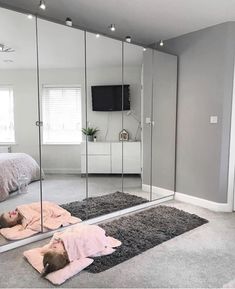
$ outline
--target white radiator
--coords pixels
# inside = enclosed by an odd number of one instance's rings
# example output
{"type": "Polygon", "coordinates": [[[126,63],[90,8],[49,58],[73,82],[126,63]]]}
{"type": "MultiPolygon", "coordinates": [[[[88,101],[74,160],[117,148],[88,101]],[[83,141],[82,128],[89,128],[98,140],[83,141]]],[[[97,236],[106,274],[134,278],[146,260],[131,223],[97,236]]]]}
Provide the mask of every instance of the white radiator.
{"type": "Polygon", "coordinates": [[[10,153],[11,151],[11,147],[9,146],[0,146],[0,153],[10,153]]]}

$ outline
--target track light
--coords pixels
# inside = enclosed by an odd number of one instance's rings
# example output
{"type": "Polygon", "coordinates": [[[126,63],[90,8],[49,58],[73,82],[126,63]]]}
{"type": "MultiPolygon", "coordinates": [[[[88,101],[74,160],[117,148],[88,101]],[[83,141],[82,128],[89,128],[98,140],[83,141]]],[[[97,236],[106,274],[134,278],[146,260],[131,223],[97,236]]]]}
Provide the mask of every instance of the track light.
{"type": "Polygon", "coordinates": [[[67,17],[65,22],[67,26],[68,26],[72,27],[73,23],[72,24],[72,19],[68,17],[67,17]]]}
{"type": "Polygon", "coordinates": [[[131,43],[131,37],[130,36],[126,36],[125,40],[126,38],[126,42],[131,43]]]}
{"type": "Polygon", "coordinates": [[[164,46],[164,44],[163,40],[161,40],[159,45],[162,46],[164,46]]]}
{"type": "Polygon", "coordinates": [[[31,20],[32,18],[33,20],[33,15],[32,14],[28,14],[27,17],[27,18],[31,20]]]}
{"type": "Polygon", "coordinates": [[[100,36],[100,34],[96,34],[96,38],[99,38],[100,36]]]}
{"type": "Polygon", "coordinates": [[[39,5],[40,9],[45,10],[46,9],[46,5],[44,0],[40,0],[40,4],[39,5]]]}
{"type": "Polygon", "coordinates": [[[110,30],[114,32],[116,29],[115,25],[113,24],[111,24],[109,28],[110,28],[110,30]]]}

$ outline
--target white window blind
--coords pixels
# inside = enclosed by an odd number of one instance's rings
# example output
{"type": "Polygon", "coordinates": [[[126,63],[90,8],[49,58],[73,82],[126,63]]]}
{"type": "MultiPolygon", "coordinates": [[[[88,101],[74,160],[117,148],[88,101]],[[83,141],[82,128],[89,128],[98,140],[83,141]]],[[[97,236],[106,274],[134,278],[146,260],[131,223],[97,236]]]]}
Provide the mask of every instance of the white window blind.
{"type": "Polygon", "coordinates": [[[0,143],[15,143],[15,139],[14,120],[14,104],[13,89],[10,87],[0,87],[0,143]]]}
{"type": "Polygon", "coordinates": [[[80,143],[82,139],[81,124],[81,87],[75,87],[43,86],[42,102],[43,124],[43,144],[76,144],[80,143]]]}

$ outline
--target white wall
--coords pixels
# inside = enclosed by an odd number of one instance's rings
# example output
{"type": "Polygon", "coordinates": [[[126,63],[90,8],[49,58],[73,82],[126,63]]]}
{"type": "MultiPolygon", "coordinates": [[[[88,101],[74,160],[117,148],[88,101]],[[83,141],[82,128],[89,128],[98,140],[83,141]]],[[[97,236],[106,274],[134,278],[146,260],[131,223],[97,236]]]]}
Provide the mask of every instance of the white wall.
{"type": "MultiPolygon", "coordinates": [[[[37,85],[36,70],[0,70],[0,85],[4,85],[8,84],[13,86],[15,106],[15,121],[16,145],[12,146],[12,152],[25,152],[31,155],[38,161],[38,128],[34,125],[38,118],[37,113],[37,85]]],[[[121,67],[111,67],[107,68],[88,68],[88,121],[92,126],[96,126],[101,130],[97,135],[99,141],[104,141],[107,132],[106,141],[117,141],[119,133],[121,129],[121,120],[122,112],[93,112],[91,105],[91,90],[90,86],[94,85],[117,84],[121,84],[121,67]]],[[[80,172],[80,145],[42,145],[42,162],[44,170],[50,172],[80,172]]],[[[84,69],[48,69],[40,71],[40,88],[42,84],[61,85],[72,85],[76,84],[81,85],[82,89],[83,123],[85,127],[85,121],[84,114],[85,110],[84,91],[84,69]]],[[[125,84],[130,84],[131,104],[131,109],[135,111],[136,116],[140,119],[141,83],[141,67],[125,67],[125,84]]],[[[124,112],[124,126],[130,133],[130,137],[134,138],[138,123],[133,117],[129,116],[124,112]]],[[[140,139],[140,132],[137,138],[140,139]]]]}

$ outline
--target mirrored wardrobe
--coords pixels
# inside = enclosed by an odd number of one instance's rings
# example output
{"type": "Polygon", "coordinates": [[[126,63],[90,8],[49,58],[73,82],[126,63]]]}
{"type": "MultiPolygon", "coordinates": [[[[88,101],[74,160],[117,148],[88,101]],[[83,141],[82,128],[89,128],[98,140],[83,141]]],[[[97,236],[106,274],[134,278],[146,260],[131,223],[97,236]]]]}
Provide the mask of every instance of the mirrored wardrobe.
{"type": "MultiPolygon", "coordinates": [[[[48,212],[55,217],[57,211],[63,210],[83,221],[100,217],[113,217],[168,200],[173,198],[175,187],[175,154],[177,95],[177,57],[159,51],[70,27],[33,16],[29,17],[22,13],[0,8],[0,115],[0,213],[13,219],[15,212],[20,213],[20,219],[17,225],[22,232],[27,228],[27,215],[24,210],[33,208],[37,225],[32,234],[24,234],[14,237],[11,232],[11,228],[0,228],[0,252],[49,236],[54,231],[45,225],[48,219],[48,212]]],[[[57,223],[56,229],[72,224],[72,222],[57,223]]]]}

